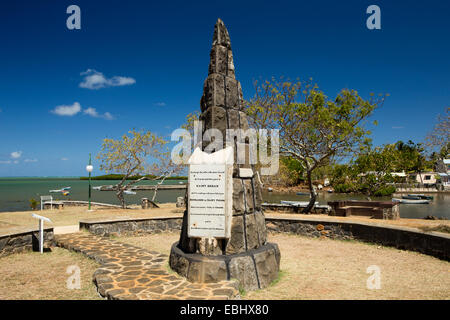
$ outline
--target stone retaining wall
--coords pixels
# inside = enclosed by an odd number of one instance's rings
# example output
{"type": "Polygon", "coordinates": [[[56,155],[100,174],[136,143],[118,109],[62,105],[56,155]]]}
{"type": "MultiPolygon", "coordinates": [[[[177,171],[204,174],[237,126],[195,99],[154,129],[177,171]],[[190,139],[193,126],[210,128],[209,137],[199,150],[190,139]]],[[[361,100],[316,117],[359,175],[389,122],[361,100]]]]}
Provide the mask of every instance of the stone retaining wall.
{"type": "MultiPolygon", "coordinates": [[[[15,229],[5,232],[0,232],[0,257],[9,255],[9,254],[22,252],[27,251],[39,251],[39,231],[36,227],[36,229],[15,229]]],[[[49,246],[53,245],[53,228],[44,228],[44,246],[49,246]]]]}
{"type": "MultiPolygon", "coordinates": [[[[450,261],[450,235],[432,232],[424,232],[411,228],[350,221],[338,221],[330,219],[310,218],[301,217],[293,218],[266,216],[266,225],[269,232],[284,232],[313,237],[324,237],[332,239],[349,240],[353,239],[408,250],[420,252],[445,260],[450,261]]],[[[180,231],[182,222],[182,217],[173,217],[109,220],[90,220],[80,221],[80,229],[83,228],[97,235],[107,236],[114,235],[133,235],[149,233],[157,233],[167,231],[180,231]]]]}
{"type": "Polygon", "coordinates": [[[313,237],[325,237],[333,239],[348,240],[352,239],[367,242],[379,244],[385,246],[391,246],[399,249],[415,251],[445,260],[450,261],[450,236],[442,233],[426,232],[411,228],[397,226],[379,225],[368,223],[348,221],[343,222],[339,221],[314,220],[298,219],[266,217],[266,222],[268,231],[273,232],[284,232],[313,237]]]}
{"type": "Polygon", "coordinates": [[[181,231],[182,217],[165,217],[163,218],[150,218],[110,220],[86,220],[80,221],[80,229],[85,229],[96,235],[105,236],[132,235],[151,233],[158,233],[166,231],[181,231]]]}

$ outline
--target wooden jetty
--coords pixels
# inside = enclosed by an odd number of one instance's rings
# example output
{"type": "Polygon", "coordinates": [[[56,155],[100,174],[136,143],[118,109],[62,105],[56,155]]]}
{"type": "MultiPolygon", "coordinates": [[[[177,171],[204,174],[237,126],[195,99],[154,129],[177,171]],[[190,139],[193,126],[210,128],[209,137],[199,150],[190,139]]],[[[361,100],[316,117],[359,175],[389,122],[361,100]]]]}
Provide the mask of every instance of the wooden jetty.
{"type": "MultiPolygon", "coordinates": [[[[157,190],[184,190],[187,188],[187,184],[181,184],[177,185],[159,185],[157,190]]],[[[138,191],[145,191],[154,190],[157,186],[155,185],[135,185],[137,186],[132,186],[127,190],[138,191]]],[[[117,187],[112,185],[108,185],[106,186],[101,186],[99,190],[102,191],[116,191],[117,187]]]]}

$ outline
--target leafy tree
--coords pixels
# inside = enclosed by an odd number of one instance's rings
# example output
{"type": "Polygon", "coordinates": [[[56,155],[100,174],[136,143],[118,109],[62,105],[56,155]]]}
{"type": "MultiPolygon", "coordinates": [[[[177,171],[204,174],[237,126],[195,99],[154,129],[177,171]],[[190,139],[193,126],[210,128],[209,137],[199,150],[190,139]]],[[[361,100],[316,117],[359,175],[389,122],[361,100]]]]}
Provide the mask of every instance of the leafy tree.
{"type": "MultiPolygon", "coordinates": [[[[283,166],[279,169],[285,168],[286,172],[283,177],[284,178],[283,180],[287,181],[291,185],[297,185],[305,179],[303,177],[304,173],[304,169],[302,164],[297,160],[291,157],[281,157],[280,161],[282,165],[283,166]]],[[[283,176],[283,171],[282,174],[283,176]]]]}
{"type": "Polygon", "coordinates": [[[311,196],[310,204],[304,209],[305,214],[311,211],[316,199],[316,194],[312,182],[312,174],[318,168],[329,164],[331,160],[334,160],[348,156],[362,145],[369,142],[368,136],[370,132],[365,127],[368,118],[377,107],[381,106],[386,96],[381,95],[376,97],[372,94],[369,100],[362,99],[355,90],[344,89],[333,99],[328,98],[312,81],[306,82],[297,81],[293,82],[274,79],[260,83],[255,82],[256,92],[254,98],[249,101],[247,112],[252,124],[259,128],[273,128],[280,129],[280,152],[297,160],[301,163],[304,169],[311,196]]]}
{"type": "Polygon", "coordinates": [[[37,208],[39,202],[35,199],[33,198],[29,200],[30,206],[33,211],[35,211],[37,208]]]}
{"type": "Polygon", "coordinates": [[[180,168],[171,161],[170,152],[166,147],[167,141],[160,137],[148,131],[143,130],[137,131],[133,129],[117,140],[107,138],[103,140],[101,152],[96,156],[101,162],[100,169],[108,173],[114,173],[122,175],[120,182],[116,186],[116,194],[123,208],[127,208],[124,197],[124,191],[143,179],[159,180],[159,183],[156,185],[152,200],[155,201],[158,186],[162,184],[166,178],[180,171],[180,168]],[[136,175],[142,175],[137,179],[129,181],[129,178],[136,175]],[[148,178],[150,174],[155,178],[148,178]]]}
{"type": "Polygon", "coordinates": [[[395,144],[389,144],[384,146],[372,148],[372,147],[365,148],[365,152],[362,152],[354,162],[354,169],[359,175],[361,179],[359,190],[370,195],[385,195],[387,189],[387,184],[395,181],[392,175],[394,171],[398,152],[396,148],[395,144]]]}

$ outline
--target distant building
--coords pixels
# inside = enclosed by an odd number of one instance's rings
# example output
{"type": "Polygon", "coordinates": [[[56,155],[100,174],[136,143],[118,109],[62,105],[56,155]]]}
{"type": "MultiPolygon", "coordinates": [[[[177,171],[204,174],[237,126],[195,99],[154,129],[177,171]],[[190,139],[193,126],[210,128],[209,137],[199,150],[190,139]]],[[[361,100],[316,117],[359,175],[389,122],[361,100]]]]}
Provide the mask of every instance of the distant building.
{"type": "Polygon", "coordinates": [[[445,189],[450,189],[450,159],[443,159],[443,160],[439,162],[436,166],[436,167],[438,170],[438,174],[440,177],[441,182],[445,189]]]}
{"type": "Polygon", "coordinates": [[[413,180],[415,180],[415,182],[424,184],[425,185],[431,185],[436,184],[437,180],[436,178],[437,174],[438,173],[432,172],[426,172],[422,173],[416,173],[410,174],[410,178],[413,180]]]}

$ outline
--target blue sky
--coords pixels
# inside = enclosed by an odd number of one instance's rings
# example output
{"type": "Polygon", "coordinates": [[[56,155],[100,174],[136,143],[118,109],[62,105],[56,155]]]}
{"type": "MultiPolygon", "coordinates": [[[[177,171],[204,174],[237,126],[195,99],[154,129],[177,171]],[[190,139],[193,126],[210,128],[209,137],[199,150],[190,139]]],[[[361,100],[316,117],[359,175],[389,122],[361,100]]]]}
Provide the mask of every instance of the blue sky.
{"type": "MultiPolygon", "coordinates": [[[[197,110],[207,72],[214,24],[220,16],[230,32],[237,75],[242,84],[245,99],[253,96],[252,79],[276,77],[313,78],[328,96],[334,97],[341,88],[353,88],[367,98],[370,92],[391,94],[384,105],[373,117],[380,123],[373,131],[374,144],[381,144],[410,139],[419,143],[434,125],[437,115],[450,105],[450,3],[446,1],[243,1],[65,1],[25,1],[17,0],[0,3],[0,176],[69,176],[84,175],[89,152],[98,153],[104,137],[118,137],[132,128],[144,128],[166,136],[181,124],[188,113],[197,110]],[[381,30],[367,30],[366,25],[366,7],[376,3],[381,9],[381,30]],[[66,26],[66,7],[76,3],[81,9],[81,30],[68,30],[66,26]]],[[[95,174],[101,174],[94,160],[95,174]]]]}

